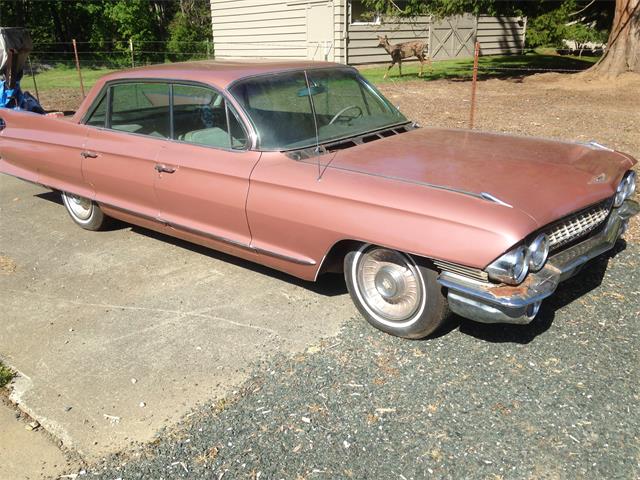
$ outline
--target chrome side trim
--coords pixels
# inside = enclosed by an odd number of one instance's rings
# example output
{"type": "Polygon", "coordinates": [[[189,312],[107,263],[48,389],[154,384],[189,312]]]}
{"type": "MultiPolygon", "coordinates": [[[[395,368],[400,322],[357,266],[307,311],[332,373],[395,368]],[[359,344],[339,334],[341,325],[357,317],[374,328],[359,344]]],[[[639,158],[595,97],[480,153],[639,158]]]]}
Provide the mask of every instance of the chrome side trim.
{"type": "Polygon", "coordinates": [[[513,206],[501,200],[495,196],[489,193],[485,192],[481,192],[480,195],[483,199],[505,206],[509,208],[513,208],[513,206]]]}
{"type": "Polygon", "coordinates": [[[592,140],[592,141],[587,142],[585,145],[595,149],[606,150],[604,151],[614,152],[615,150],[608,147],[597,142],[592,140]]]}
{"type": "Polygon", "coordinates": [[[480,269],[466,266],[442,260],[432,259],[434,265],[441,270],[452,274],[456,274],[466,278],[484,282],[488,282],[488,274],[484,271],[480,269]]]}
{"type": "Polygon", "coordinates": [[[181,230],[185,232],[204,237],[206,238],[233,246],[249,250],[253,250],[249,244],[232,239],[189,227],[169,221],[163,220],[166,225],[177,230],[181,230]]]}
{"type": "MultiPolygon", "coordinates": [[[[385,175],[349,168],[343,167],[339,167],[332,165],[328,165],[325,169],[332,169],[371,176],[411,184],[457,193],[473,197],[482,200],[487,201],[511,208],[514,208],[512,206],[500,200],[492,195],[484,193],[478,193],[464,190],[448,186],[428,183],[395,176],[385,175]]],[[[317,162],[308,162],[304,160],[300,160],[301,162],[310,164],[317,165],[317,162]]]]}
{"type": "Polygon", "coordinates": [[[302,265],[312,266],[317,264],[315,261],[310,259],[304,259],[293,257],[268,250],[261,248],[252,246],[250,248],[259,254],[263,254],[269,256],[279,259],[302,265]]]}
{"type": "MultiPolygon", "coordinates": [[[[96,202],[100,207],[104,206],[108,208],[114,209],[126,214],[142,218],[142,219],[155,222],[161,224],[166,224],[159,217],[155,217],[150,215],[144,214],[137,212],[121,207],[109,203],[101,202],[96,200],[96,202]]],[[[73,193],[72,191],[68,193],[73,193]]]]}
{"type": "Polygon", "coordinates": [[[159,216],[155,217],[139,213],[120,207],[102,202],[98,202],[99,205],[103,205],[130,215],[140,217],[144,219],[153,221],[170,227],[179,230],[233,246],[258,254],[264,255],[302,265],[312,266],[317,263],[313,260],[294,257],[251,245],[246,243],[200,230],[173,222],[166,221],[159,216]]]}

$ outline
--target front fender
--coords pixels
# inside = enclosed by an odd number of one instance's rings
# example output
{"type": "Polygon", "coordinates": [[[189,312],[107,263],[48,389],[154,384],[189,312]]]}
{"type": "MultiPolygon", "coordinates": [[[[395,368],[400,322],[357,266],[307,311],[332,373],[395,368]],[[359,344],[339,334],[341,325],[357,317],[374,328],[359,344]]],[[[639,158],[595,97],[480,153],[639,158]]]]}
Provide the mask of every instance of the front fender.
{"type": "Polygon", "coordinates": [[[247,205],[247,214],[252,234],[252,244],[258,248],[277,252],[292,258],[313,259],[314,263],[300,276],[314,278],[320,270],[327,255],[338,242],[349,240],[375,244],[417,255],[482,268],[540,226],[521,210],[465,194],[329,168],[319,178],[317,165],[292,160],[279,153],[265,153],[252,175],[247,205]]]}

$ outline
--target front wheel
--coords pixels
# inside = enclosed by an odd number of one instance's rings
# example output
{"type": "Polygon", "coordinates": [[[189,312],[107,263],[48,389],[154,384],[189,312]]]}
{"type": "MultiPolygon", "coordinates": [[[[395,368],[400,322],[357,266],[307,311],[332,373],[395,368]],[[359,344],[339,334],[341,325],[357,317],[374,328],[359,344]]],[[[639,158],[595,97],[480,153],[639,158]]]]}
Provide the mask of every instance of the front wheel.
{"type": "Polygon", "coordinates": [[[106,224],[107,218],[96,203],[89,199],[65,192],[61,192],[63,202],[72,220],[82,228],[93,231],[99,230],[106,224]]]}
{"type": "Polygon", "coordinates": [[[359,310],[371,325],[392,335],[407,338],[423,338],[437,329],[446,319],[448,312],[447,302],[436,279],[437,272],[417,264],[412,257],[404,253],[381,247],[366,244],[347,254],[344,261],[344,271],[347,287],[352,299],[359,310]]]}

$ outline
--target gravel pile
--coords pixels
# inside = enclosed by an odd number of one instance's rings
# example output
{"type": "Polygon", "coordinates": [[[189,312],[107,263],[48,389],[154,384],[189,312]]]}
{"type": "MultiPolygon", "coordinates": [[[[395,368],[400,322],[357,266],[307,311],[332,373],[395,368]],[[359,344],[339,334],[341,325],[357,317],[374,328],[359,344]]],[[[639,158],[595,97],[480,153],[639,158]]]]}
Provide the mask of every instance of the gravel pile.
{"type": "Polygon", "coordinates": [[[236,395],[193,412],[175,429],[161,433],[157,441],[111,458],[87,472],[102,479],[173,478],[326,479],[511,478],[638,478],[640,474],[640,361],[640,246],[632,245],[609,261],[609,269],[603,278],[607,259],[594,263],[578,278],[564,284],[556,297],[546,302],[539,318],[530,326],[479,325],[455,317],[440,335],[423,341],[408,341],[384,335],[367,326],[359,317],[351,320],[337,338],[330,339],[293,358],[280,357],[256,367],[254,375],[236,395]]]}

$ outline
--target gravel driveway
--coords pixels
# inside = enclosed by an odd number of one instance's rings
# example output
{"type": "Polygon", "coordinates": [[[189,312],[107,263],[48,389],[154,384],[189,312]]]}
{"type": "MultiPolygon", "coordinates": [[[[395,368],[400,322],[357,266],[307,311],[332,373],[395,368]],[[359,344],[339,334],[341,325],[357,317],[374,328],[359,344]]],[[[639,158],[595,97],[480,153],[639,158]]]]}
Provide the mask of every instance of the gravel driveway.
{"type": "Polygon", "coordinates": [[[545,303],[538,319],[529,326],[488,326],[454,318],[440,336],[422,341],[407,341],[384,335],[366,326],[358,317],[349,322],[337,338],[294,358],[279,358],[259,366],[241,391],[233,398],[197,409],[177,430],[162,433],[154,444],[137,448],[92,470],[102,478],[255,478],[274,479],[315,478],[402,479],[435,478],[552,478],[637,478],[640,474],[640,397],[639,380],[640,247],[629,244],[625,250],[592,264],[579,279],[565,283],[553,299],[545,303]]]}
{"type": "MultiPolygon", "coordinates": [[[[511,479],[638,478],[640,474],[640,255],[637,219],[627,237],[610,256],[591,263],[579,278],[564,283],[555,296],[544,303],[539,317],[529,326],[481,325],[455,317],[438,336],[421,341],[399,340],[371,329],[359,318],[350,319],[337,337],[292,358],[280,356],[257,366],[243,388],[230,398],[197,409],[175,429],[162,432],[154,444],[138,446],[91,469],[98,478],[207,478],[320,479],[327,478],[390,479],[446,478],[511,479]]],[[[638,83],[633,80],[612,90],[596,84],[577,92],[565,84],[556,89],[545,84],[495,81],[481,83],[478,122],[482,129],[533,134],[578,140],[596,138],[640,157],[640,115],[632,100],[638,83]]],[[[468,83],[436,82],[382,86],[384,91],[405,106],[410,115],[426,124],[461,126],[469,109],[464,100],[468,83]]]]}

